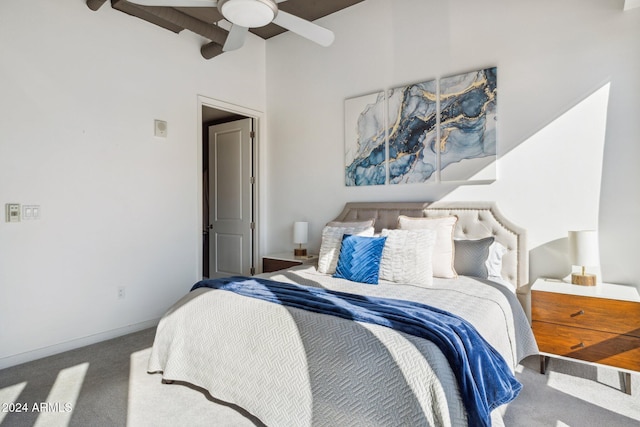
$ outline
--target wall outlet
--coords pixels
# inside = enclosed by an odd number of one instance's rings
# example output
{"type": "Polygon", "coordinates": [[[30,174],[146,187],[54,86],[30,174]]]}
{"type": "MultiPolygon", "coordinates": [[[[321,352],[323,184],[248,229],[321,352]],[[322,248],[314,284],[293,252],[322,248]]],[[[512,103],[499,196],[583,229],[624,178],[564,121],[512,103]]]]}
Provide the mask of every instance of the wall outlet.
{"type": "Polygon", "coordinates": [[[123,286],[118,287],[118,289],[117,296],[119,300],[125,299],[126,294],[124,285],[123,286]]]}

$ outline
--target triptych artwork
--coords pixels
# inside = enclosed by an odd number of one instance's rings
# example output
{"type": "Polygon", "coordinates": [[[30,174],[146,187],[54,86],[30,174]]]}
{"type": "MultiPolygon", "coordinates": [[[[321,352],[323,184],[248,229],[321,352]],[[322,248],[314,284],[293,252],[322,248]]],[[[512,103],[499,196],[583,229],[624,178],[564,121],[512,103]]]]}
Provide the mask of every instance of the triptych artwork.
{"type": "Polygon", "coordinates": [[[495,179],[496,145],[496,135],[497,67],[438,79],[427,81],[345,100],[345,178],[347,186],[380,185],[469,180],[480,171],[489,169],[482,179],[495,179]]]}

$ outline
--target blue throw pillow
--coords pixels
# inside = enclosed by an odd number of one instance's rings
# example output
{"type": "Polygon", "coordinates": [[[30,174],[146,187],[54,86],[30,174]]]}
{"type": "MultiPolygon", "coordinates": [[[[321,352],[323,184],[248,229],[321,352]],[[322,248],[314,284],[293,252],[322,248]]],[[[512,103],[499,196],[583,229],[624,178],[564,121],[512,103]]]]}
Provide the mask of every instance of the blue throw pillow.
{"type": "Polygon", "coordinates": [[[356,282],[371,284],[378,284],[380,264],[382,253],[385,243],[387,237],[369,237],[344,234],[343,238],[335,274],[332,277],[342,278],[356,282]]]}

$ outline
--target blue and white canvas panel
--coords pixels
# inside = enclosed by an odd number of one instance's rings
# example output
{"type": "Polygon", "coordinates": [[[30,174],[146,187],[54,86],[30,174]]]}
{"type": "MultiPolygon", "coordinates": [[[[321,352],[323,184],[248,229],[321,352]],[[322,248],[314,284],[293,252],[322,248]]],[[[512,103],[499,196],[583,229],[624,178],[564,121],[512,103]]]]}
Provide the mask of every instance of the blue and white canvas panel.
{"type": "Polygon", "coordinates": [[[440,79],[440,180],[445,181],[474,180],[495,180],[497,155],[496,146],[496,136],[497,118],[496,113],[497,91],[497,68],[495,67],[440,79]]]}
{"type": "Polygon", "coordinates": [[[377,93],[353,98],[345,100],[345,182],[347,186],[386,185],[385,95],[383,91],[377,93]]]}
{"type": "Polygon", "coordinates": [[[388,97],[388,109],[389,121],[388,138],[389,162],[388,166],[390,184],[412,183],[422,183],[435,181],[437,168],[436,126],[437,122],[437,92],[436,79],[390,90],[388,97]]]}

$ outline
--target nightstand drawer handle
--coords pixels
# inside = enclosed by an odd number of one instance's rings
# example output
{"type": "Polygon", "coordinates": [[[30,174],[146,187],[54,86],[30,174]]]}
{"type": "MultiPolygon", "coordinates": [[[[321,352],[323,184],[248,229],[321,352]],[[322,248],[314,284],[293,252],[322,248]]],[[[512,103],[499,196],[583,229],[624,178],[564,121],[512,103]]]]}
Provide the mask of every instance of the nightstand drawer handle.
{"type": "Polygon", "coordinates": [[[572,351],[574,349],[580,348],[584,348],[585,346],[583,342],[580,342],[580,343],[571,347],[572,351]]]}
{"type": "Polygon", "coordinates": [[[581,310],[577,312],[570,315],[571,317],[575,317],[580,315],[584,315],[585,314],[584,310],[581,310]]]}

